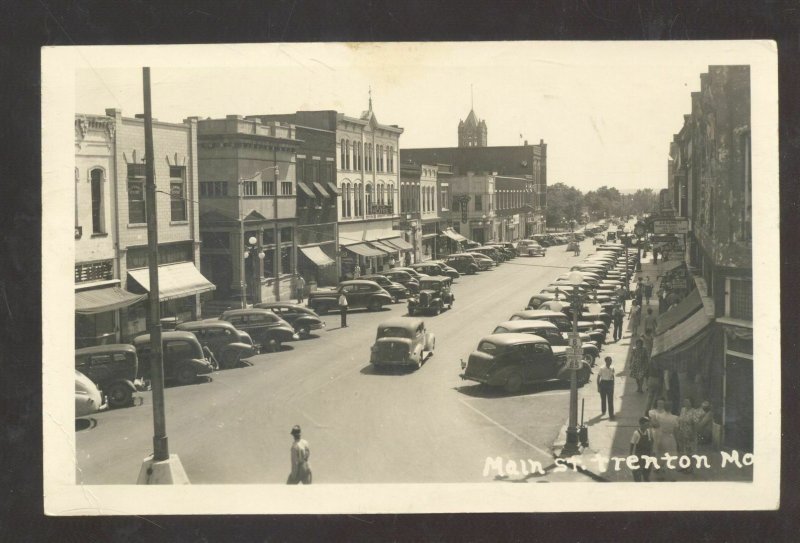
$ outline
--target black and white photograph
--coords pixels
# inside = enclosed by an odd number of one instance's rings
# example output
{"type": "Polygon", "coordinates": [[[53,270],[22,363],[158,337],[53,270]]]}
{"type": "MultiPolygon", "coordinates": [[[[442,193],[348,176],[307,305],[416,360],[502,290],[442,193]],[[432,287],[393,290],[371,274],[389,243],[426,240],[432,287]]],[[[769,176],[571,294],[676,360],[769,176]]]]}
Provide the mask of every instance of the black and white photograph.
{"type": "Polygon", "coordinates": [[[51,47],[42,50],[42,196],[44,508],[48,515],[517,512],[550,511],[767,510],[779,507],[781,421],[777,48],[770,41],[600,42],[317,43],[51,47]]]}

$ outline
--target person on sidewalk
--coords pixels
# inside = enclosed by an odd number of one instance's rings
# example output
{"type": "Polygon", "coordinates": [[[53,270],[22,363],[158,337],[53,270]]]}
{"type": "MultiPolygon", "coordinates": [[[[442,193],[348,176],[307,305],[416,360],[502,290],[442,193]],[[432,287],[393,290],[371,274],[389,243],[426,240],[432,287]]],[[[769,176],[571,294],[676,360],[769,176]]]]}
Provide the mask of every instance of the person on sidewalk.
{"type": "Polygon", "coordinates": [[[656,404],[656,401],[662,397],[662,382],[664,372],[659,362],[649,357],[650,352],[645,345],[645,351],[648,356],[648,363],[646,375],[647,377],[647,385],[648,399],[645,408],[645,414],[646,416],[656,404]]]}
{"type": "Polygon", "coordinates": [[[613,397],[614,399],[615,370],[611,367],[613,359],[609,356],[605,356],[605,366],[598,371],[598,389],[601,399],[601,406],[602,416],[606,415],[606,410],[608,407],[609,416],[609,420],[615,420],[613,397]]]}
{"type": "Polygon", "coordinates": [[[635,301],[640,307],[643,303],[644,291],[644,287],[640,276],[637,281],[634,295],[635,297],[635,301]]]}
{"type": "Polygon", "coordinates": [[[646,302],[648,306],[653,293],[653,285],[648,275],[647,277],[646,275],[644,283],[644,297],[646,302]]]}
{"type": "Polygon", "coordinates": [[[338,308],[340,312],[341,323],[340,326],[341,328],[348,327],[347,323],[348,301],[346,295],[342,292],[338,299],[338,308]]]}
{"type": "Polygon", "coordinates": [[[310,455],[310,450],[308,442],[301,438],[301,426],[295,425],[290,432],[294,439],[293,443],[290,450],[291,464],[291,471],[286,484],[296,485],[301,483],[306,485],[312,483],[312,472],[308,463],[310,455]]]}
{"type": "Polygon", "coordinates": [[[631,338],[638,338],[641,318],[641,305],[634,300],[632,304],[628,319],[628,329],[631,338]]]}
{"type": "Polygon", "coordinates": [[[624,312],[619,304],[616,304],[612,312],[613,326],[613,338],[615,342],[622,339],[623,331],[622,333],[623,327],[624,312]]]}
{"type": "Polygon", "coordinates": [[[698,444],[705,445],[711,444],[712,440],[713,413],[711,408],[711,404],[707,401],[703,401],[698,415],[699,419],[696,428],[697,432],[698,444]]]}
{"type": "Polygon", "coordinates": [[[304,300],[304,293],[306,285],[304,278],[299,274],[295,274],[296,279],[295,288],[296,296],[298,304],[302,304],[304,300]]]}
{"type": "Polygon", "coordinates": [[[649,364],[649,358],[642,339],[638,337],[631,352],[630,366],[628,374],[637,381],[637,393],[643,393],[644,391],[642,387],[644,379],[647,376],[649,364]]]}
{"type": "Polygon", "coordinates": [[[648,417],[654,430],[655,437],[654,452],[656,456],[660,456],[665,453],[669,453],[674,455],[677,450],[677,445],[675,433],[678,423],[678,417],[670,412],[671,404],[662,399],[657,400],[655,409],[650,410],[648,417]]]}
{"type": "Polygon", "coordinates": [[[639,427],[631,437],[629,454],[634,455],[639,457],[638,468],[633,471],[634,482],[650,482],[650,466],[645,467],[646,463],[644,457],[652,455],[653,450],[654,436],[653,431],[650,427],[650,421],[648,417],[641,417],[639,420],[639,427]]]}
{"type": "MultiPolygon", "coordinates": [[[[697,449],[697,427],[700,416],[698,410],[693,407],[691,399],[685,397],[678,420],[678,426],[676,435],[679,455],[684,455],[689,456],[696,453],[697,449]]],[[[691,473],[692,469],[691,465],[687,468],[681,468],[679,471],[691,473]]]]}
{"type": "Polygon", "coordinates": [[[644,321],[644,333],[645,335],[649,334],[654,336],[656,332],[657,321],[657,317],[653,313],[653,309],[648,307],[644,321]]]}

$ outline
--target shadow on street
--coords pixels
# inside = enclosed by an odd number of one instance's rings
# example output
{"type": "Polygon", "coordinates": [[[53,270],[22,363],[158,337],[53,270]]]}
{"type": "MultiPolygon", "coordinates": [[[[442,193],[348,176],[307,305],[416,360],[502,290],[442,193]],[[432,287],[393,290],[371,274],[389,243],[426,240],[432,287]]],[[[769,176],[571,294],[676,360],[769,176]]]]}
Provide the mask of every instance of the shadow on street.
{"type": "Polygon", "coordinates": [[[483,398],[489,398],[510,397],[531,395],[542,392],[561,390],[569,390],[569,383],[561,381],[548,381],[546,382],[527,385],[523,385],[520,391],[515,393],[506,392],[502,387],[493,387],[481,384],[467,385],[458,387],[454,387],[457,391],[470,397],[483,398]]]}

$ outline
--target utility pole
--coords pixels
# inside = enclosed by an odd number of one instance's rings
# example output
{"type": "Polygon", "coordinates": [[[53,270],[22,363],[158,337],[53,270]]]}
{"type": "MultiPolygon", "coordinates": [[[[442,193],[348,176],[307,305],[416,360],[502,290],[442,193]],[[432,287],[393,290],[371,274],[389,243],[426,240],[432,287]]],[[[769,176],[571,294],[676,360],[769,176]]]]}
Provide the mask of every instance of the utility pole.
{"type": "Polygon", "coordinates": [[[154,432],[153,442],[154,448],[153,454],[145,459],[139,473],[137,484],[188,484],[188,479],[176,454],[170,457],[166,432],[164,388],[164,380],[158,268],[158,240],[156,194],[150,87],[150,67],[143,67],[143,76],[146,188],[146,210],[148,249],[149,287],[149,316],[151,351],[150,364],[153,410],[154,432]]]}

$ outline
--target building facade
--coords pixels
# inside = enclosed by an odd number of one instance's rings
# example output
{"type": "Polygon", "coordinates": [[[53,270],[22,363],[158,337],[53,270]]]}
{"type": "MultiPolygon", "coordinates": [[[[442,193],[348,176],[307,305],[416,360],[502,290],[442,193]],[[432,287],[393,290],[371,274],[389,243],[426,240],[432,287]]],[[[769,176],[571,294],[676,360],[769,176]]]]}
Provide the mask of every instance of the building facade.
{"type": "Polygon", "coordinates": [[[438,182],[438,165],[403,163],[401,167],[400,202],[400,215],[404,218],[407,225],[407,240],[412,246],[411,259],[416,262],[438,258],[438,238],[440,234],[439,224],[440,220],[439,205],[440,192],[438,182]]]}
{"type": "MultiPolygon", "coordinates": [[[[708,399],[713,405],[717,443],[723,446],[752,449],[753,423],[752,252],[750,106],[750,71],[748,66],[710,66],[708,72],[700,75],[700,91],[692,93],[692,112],[684,117],[683,126],[670,145],[671,162],[669,169],[668,196],[677,215],[688,218],[691,227],[686,240],[687,263],[707,317],[692,328],[693,351],[684,349],[684,356],[672,356],[695,378],[696,394],[708,399]]],[[[696,318],[693,314],[682,325],[696,318]]]]}
{"type": "Polygon", "coordinates": [[[500,176],[526,179],[530,181],[531,192],[526,194],[526,199],[522,206],[525,212],[520,212],[520,237],[526,237],[536,233],[543,233],[546,227],[545,218],[547,178],[547,145],[541,139],[539,145],[528,145],[527,141],[520,146],[486,147],[462,147],[402,149],[402,158],[413,162],[431,164],[449,164],[454,176],[465,177],[471,172],[476,175],[500,176]]]}
{"type": "MultiPolygon", "coordinates": [[[[108,109],[105,115],[77,115],[76,120],[76,337],[78,346],[128,340],[146,331],[148,315],[146,295],[149,291],[147,220],[145,204],[144,123],[143,118],[123,118],[120,110],[108,109]]],[[[153,119],[153,137],[158,233],[160,311],[165,324],[201,317],[201,296],[215,288],[200,274],[197,163],[197,122],[191,118],[181,123],[163,123],[153,119]]]]}
{"type": "Polygon", "coordinates": [[[450,180],[450,185],[453,201],[449,218],[449,224],[458,234],[482,245],[487,242],[498,238],[498,228],[495,210],[495,177],[490,175],[475,175],[469,172],[464,176],[454,175],[450,180]]]}
{"type": "Polygon", "coordinates": [[[296,220],[296,155],[299,145],[293,125],[276,121],[263,123],[258,119],[247,119],[237,114],[221,119],[198,120],[199,207],[203,245],[202,256],[202,271],[217,287],[215,301],[211,304],[219,309],[242,303],[242,299],[253,303],[289,299],[292,295],[293,277],[297,267],[296,220]]]}

